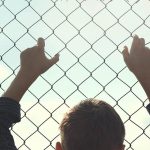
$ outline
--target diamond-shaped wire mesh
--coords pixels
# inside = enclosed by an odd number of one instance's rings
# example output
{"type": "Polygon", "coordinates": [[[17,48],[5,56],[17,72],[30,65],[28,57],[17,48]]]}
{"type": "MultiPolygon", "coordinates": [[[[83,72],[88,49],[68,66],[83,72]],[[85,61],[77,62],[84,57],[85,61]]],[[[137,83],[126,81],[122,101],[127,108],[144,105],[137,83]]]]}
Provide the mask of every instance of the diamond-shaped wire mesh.
{"type": "Polygon", "coordinates": [[[132,35],[137,34],[145,38],[148,47],[150,40],[150,4],[149,0],[61,0],[1,0],[0,3],[0,83],[0,95],[4,92],[14,78],[19,68],[19,58],[21,51],[34,45],[38,37],[43,37],[46,42],[45,52],[48,58],[59,52],[61,57],[59,63],[44,74],[40,76],[36,82],[32,85],[26,93],[21,102],[22,108],[21,112],[22,120],[20,123],[14,125],[11,131],[15,139],[18,150],[51,150],[55,148],[56,141],[60,139],[58,127],[64,112],[82,100],[90,97],[104,100],[113,106],[122,118],[126,128],[126,136],[125,141],[126,149],[130,150],[134,150],[148,149],[150,142],[150,135],[149,116],[144,107],[148,104],[148,100],[141,86],[137,81],[133,74],[130,73],[123,61],[121,52],[124,45],[130,46],[132,39],[132,35]]]}

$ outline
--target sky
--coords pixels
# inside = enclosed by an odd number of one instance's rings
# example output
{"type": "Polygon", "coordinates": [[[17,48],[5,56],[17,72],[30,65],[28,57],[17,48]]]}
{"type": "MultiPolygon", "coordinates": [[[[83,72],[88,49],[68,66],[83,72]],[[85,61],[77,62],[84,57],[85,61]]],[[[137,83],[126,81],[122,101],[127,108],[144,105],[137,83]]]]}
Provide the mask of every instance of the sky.
{"type": "Polygon", "coordinates": [[[27,150],[31,149],[42,150],[42,149],[49,150],[55,149],[49,145],[52,140],[52,146],[55,146],[56,141],[60,140],[58,128],[65,112],[82,100],[89,98],[95,98],[103,100],[111,104],[120,115],[126,127],[126,134],[125,141],[126,149],[133,150],[149,149],[150,141],[150,127],[147,127],[150,123],[149,115],[144,106],[148,104],[147,96],[133,74],[127,68],[125,64],[121,53],[123,49],[124,45],[131,46],[132,38],[135,34],[145,38],[148,47],[150,44],[150,2],[147,0],[127,0],[129,1],[121,0],[84,0],[34,0],[1,0],[0,3],[0,59],[0,85],[1,83],[0,95],[6,90],[19,70],[20,60],[20,53],[27,48],[36,45],[36,41],[38,37],[43,37],[46,43],[45,52],[48,58],[52,57],[55,53],[60,53],[60,61],[53,67],[45,73],[41,75],[33,85],[28,90],[20,102],[22,111],[21,110],[22,121],[14,125],[12,133],[14,137],[16,145],[19,150],[27,150]],[[144,134],[142,129],[145,129],[144,134]],[[64,105],[64,99],[66,103],[64,105]]]}

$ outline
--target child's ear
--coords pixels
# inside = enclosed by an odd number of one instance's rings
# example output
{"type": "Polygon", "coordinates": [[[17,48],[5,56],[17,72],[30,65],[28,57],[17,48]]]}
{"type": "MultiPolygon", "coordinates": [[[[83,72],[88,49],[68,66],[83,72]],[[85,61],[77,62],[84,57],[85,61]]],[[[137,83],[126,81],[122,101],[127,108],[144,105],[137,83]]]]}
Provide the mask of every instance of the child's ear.
{"type": "Polygon", "coordinates": [[[56,145],[56,150],[63,150],[60,142],[57,142],[56,145]]]}
{"type": "Polygon", "coordinates": [[[122,146],[121,150],[124,150],[125,149],[125,145],[122,145],[122,146]]]}

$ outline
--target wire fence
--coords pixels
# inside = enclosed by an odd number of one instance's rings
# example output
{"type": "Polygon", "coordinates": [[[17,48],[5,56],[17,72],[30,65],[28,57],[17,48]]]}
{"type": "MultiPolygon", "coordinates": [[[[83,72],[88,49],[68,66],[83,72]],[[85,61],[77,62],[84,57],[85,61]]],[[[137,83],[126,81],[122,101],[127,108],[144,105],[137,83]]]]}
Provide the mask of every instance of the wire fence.
{"type": "Polygon", "coordinates": [[[140,85],[124,64],[122,56],[122,50],[124,45],[130,46],[134,34],[144,37],[148,47],[150,40],[150,2],[147,0],[90,0],[0,0],[0,55],[0,93],[2,94],[7,88],[15,76],[19,68],[19,58],[21,51],[34,45],[38,37],[43,37],[46,42],[46,56],[50,58],[56,53],[60,52],[60,62],[44,74],[40,76],[36,82],[31,86],[21,101],[22,108],[21,113],[22,121],[12,127],[11,131],[15,139],[18,150],[48,150],[55,149],[55,142],[60,139],[58,128],[64,112],[77,103],[82,100],[90,97],[104,100],[112,105],[120,115],[126,127],[126,136],[125,141],[126,149],[133,150],[148,149],[150,144],[150,135],[149,116],[145,108],[149,101],[140,85]]]}

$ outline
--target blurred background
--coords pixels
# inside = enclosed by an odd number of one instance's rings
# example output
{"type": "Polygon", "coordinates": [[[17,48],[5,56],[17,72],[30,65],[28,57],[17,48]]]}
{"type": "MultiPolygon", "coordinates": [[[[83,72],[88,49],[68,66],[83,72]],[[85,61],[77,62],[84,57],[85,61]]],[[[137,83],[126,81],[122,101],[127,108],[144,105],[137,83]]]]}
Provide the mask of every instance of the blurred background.
{"type": "Polygon", "coordinates": [[[29,89],[21,100],[21,113],[22,121],[12,127],[11,131],[14,137],[16,145],[19,150],[54,150],[56,141],[60,140],[59,131],[59,124],[64,114],[71,107],[83,100],[87,98],[94,98],[103,100],[111,104],[120,115],[126,127],[126,133],[125,144],[127,150],[147,150],[150,145],[150,118],[148,113],[145,108],[148,103],[148,99],[141,86],[133,74],[127,68],[123,60],[122,53],[123,48],[126,44],[129,48],[131,46],[132,38],[135,34],[145,38],[147,46],[150,46],[150,0],[12,0],[1,0],[0,3],[0,91],[1,95],[8,87],[18,72],[20,65],[20,54],[23,50],[36,44],[38,37],[43,37],[46,43],[45,52],[47,57],[50,58],[58,52],[60,55],[60,61],[53,67],[45,73],[41,75],[33,85],[29,89]]]}

